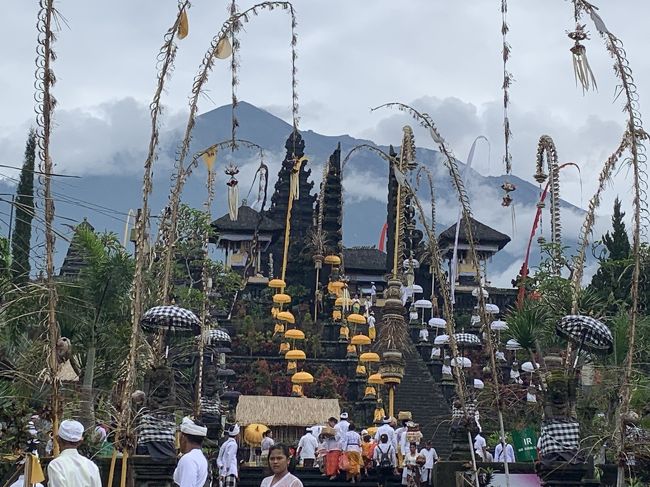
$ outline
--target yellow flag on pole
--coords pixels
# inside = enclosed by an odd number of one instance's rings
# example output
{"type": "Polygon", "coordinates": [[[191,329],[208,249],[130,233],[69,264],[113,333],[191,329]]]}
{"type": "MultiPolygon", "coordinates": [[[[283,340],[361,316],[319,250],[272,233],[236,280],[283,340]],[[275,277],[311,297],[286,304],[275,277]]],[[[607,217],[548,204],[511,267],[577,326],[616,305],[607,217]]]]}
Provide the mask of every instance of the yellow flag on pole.
{"type": "Polygon", "coordinates": [[[28,479],[30,485],[40,483],[45,481],[45,476],[38,457],[32,454],[28,454],[29,475],[28,479]]]}

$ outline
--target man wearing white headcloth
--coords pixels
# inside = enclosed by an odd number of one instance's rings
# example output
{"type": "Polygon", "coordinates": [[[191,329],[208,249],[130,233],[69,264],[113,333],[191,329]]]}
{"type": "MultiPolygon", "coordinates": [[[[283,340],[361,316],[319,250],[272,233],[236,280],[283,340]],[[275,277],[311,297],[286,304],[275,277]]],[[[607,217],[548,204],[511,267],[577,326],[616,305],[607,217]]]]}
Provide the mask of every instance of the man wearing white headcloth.
{"type": "Polygon", "coordinates": [[[206,459],[201,450],[203,442],[207,434],[207,428],[200,423],[185,416],[182,421],[180,427],[180,448],[182,455],[173,474],[174,483],[180,487],[203,487],[208,477],[208,464],[206,459]]]}
{"type": "Polygon", "coordinates": [[[340,420],[334,427],[336,440],[340,442],[348,431],[349,427],[348,417],[349,417],[347,412],[341,412],[340,416],[340,420]]]}
{"type": "Polygon", "coordinates": [[[224,442],[219,451],[217,460],[217,464],[222,487],[236,487],[238,479],[238,471],[237,452],[238,448],[237,439],[240,433],[240,426],[235,423],[228,432],[229,439],[225,442],[224,442]]]}
{"type": "Polygon", "coordinates": [[[60,455],[48,464],[48,487],[102,487],[98,466],[90,460],[80,454],[77,449],[83,441],[84,428],[82,424],[73,420],[65,420],[60,423],[56,440],[60,448],[60,455]]]}

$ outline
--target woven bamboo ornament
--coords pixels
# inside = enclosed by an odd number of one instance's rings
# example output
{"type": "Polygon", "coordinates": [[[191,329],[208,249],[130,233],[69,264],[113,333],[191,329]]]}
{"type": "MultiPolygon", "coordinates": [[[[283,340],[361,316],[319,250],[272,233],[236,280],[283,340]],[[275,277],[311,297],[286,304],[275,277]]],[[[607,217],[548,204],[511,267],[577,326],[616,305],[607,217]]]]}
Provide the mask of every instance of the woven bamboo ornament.
{"type": "Polygon", "coordinates": [[[185,9],[181,13],[180,20],[178,28],[178,38],[183,39],[188,36],[189,30],[189,24],[187,12],[185,9]]]}

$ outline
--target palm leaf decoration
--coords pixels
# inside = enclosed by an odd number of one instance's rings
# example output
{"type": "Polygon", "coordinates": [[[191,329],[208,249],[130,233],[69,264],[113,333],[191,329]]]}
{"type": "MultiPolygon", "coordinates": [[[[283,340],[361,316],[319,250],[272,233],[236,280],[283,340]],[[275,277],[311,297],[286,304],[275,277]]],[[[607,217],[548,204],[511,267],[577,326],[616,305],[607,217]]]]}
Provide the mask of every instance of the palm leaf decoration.
{"type": "Polygon", "coordinates": [[[526,300],[520,308],[510,310],[506,318],[509,328],[504,334],[509,339],[515,339],[525,350],[541,352],[538,347],[543,340],[548,337],[549,319],[549,315],[547,311],[536,303],[526,300]]]}

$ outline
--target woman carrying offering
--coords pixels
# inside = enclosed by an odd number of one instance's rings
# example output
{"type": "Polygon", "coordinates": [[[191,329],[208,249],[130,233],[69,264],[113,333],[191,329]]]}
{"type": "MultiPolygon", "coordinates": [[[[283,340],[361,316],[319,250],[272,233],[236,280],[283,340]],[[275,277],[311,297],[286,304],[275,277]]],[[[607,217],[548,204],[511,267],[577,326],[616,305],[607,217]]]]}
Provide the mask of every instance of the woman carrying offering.
{"type": "Polygon", "coordinates": [[[261,487],[303,487],[302,481],[289,472],[289,466],[290,454],[289,449],[286,445],[280,444],[275,444],[269,448],[268,464],[273,475],[264,478],[261,483],[261,487]]]}

